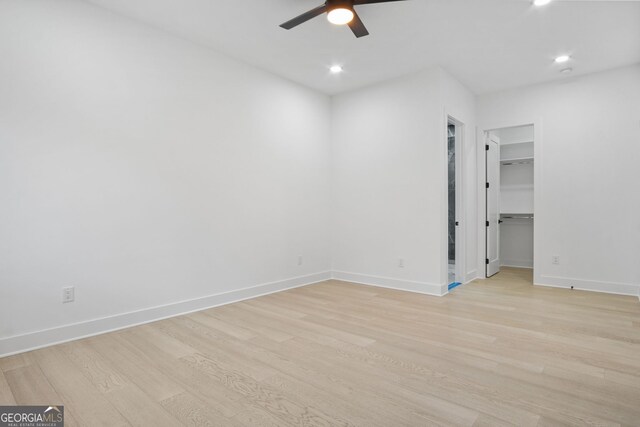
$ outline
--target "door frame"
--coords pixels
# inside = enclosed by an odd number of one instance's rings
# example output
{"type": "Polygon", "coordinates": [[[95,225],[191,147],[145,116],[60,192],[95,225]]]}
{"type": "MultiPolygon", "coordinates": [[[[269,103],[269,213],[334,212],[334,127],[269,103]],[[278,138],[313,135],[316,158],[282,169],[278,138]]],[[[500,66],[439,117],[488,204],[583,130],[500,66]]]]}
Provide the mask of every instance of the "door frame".
{"type": "Polygon", "coordinates": [[[444,172],[443,197],[444,202],[443,215],[444,234],[443,243],[443,252],[444,280],[444,294],[448,291],[448,177],[448,125],[451,123],[456,126],[455,139],[455,145],[456,189],[456,220],[460,223],[456,229],[456,248],[455,281],[465,284],[466,278],[466,262],[465,258],[466,250],[466,216],[464,177],[464,150],[466,134],[466,127],[464,123],[448,113],[445,116],[444,130],[443,157],[444,172]]]}
{"type": "MultiPolygon", "coordinates": [[[[534,209],[535,214],[533,280],[534,284],[540,283],[539,270],[538,266],[542,261],[541,257],[540,236],[544,229],[544,213],[540,209],[544,186],[542,178],[542,170],[544,162],[544,125],[542,117],[530,117],[525,114],[521,119],[499,122],[480,123],[476,131],[477,154],[477,194],[478,212],[486,212],[486,200],[484,196],[486,188],[485,181],[486,174],[485,145],[484,135],[491,131],[506,128],[532,125],[534,129],[534,209]]],[[[478,215],[478,233],[477,237],[478,245],[477,251],[478,256],[477,263],[478,271],[484,271],[486,263],[486,250],[485,215],[478,215]]],[[[478,279],[486,279],[485,274],[478,274],[478,279]]]]}

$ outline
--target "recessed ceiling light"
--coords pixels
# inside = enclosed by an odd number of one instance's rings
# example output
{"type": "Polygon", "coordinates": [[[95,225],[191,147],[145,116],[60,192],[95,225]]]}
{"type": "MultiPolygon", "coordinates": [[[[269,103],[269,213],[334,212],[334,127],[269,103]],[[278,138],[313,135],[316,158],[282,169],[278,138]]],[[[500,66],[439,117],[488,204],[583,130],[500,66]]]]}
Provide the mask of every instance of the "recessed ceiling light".
{"type": "Polygon", "coordinates": [[[536,6],[543,6],[549,4],[551,0],[533,0],[533,4],[536,6]]]}
{"type": "Polygon", "coordinates": [[[328,12],[327,17],[328,21],[336,25],[342,25],[347,24],[353,20],[354,14],[352,10],[347,8],[342,7],[338,7],[333,9],[328,12]]]}
{"type": "Polygon", "coordinates": [[[556,63],[562,63],[567,62],[570,58],[570,56],[568,55],[562,55],[555,58],[555,60],[556,63]]]}
{"type": "Polygon", "coordinates": [[[330,72],[334,74],[337,74],[342,72],[343,70],[342,66],[338,65],[334,65],[330,67],[330,72]]]}

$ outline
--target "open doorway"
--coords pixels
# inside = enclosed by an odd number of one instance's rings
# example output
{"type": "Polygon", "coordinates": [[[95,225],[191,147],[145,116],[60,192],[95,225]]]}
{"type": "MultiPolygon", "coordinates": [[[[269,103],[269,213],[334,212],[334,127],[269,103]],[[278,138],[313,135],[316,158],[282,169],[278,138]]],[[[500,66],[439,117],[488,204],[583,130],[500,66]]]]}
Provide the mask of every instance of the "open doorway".
{"type": "Polygon", "coordinates": [[[490,277],[500,272],[502,268],[532,269],[534,264],[534,125],[525,125],[491,130],[485,133],[486,193],[486,265],[485,276],[490,277]]]}
{"type": "Polygon", "coordinates": [[[450,290],[463,283],[463,262],[462,258],[463,250],[463,235],[461,224],[461,220],[464,212],[463,208],[462,185],[462,148],[463,125],[450,116],[447,122],[447,203],[448,204],[447,211],[448,216],[447,221],[447,277],[448,289],[450,290]]]}

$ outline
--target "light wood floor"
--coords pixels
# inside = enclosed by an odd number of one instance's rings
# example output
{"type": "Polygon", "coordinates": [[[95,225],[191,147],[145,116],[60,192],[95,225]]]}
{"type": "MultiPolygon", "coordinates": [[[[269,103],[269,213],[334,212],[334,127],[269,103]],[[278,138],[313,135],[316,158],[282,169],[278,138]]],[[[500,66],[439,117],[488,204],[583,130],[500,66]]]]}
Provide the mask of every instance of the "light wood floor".
{"type": "Polygon", "coordinates": [[[287,426],[292,425],[343,426],[513,425],[522,426],[573,425],[640,425],[640,304],[637,298],[531,286],[528,270],[506,269],[494,278],[462,286],[446,297],[431,297],[367,286],[331,281],[15,356],[0,359],[0,404],[64,404],[68,426],[119,425],[164,426],[197,425],[232,426],[287,426]]]}

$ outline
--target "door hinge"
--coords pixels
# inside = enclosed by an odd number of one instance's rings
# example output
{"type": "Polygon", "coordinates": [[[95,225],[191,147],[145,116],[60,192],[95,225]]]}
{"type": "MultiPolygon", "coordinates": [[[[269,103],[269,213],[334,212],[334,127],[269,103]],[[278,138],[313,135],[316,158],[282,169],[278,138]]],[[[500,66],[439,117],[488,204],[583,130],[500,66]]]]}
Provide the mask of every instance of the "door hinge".
{"type": "Polygon", "coordinates": [[[490,185],[487,181],[486,186],[487,189],[490,188],[490,185]]]}
{"type": "Polygon", "coordinates": [[[489,145],[487,144],[484,146],[486,147],[486,151],[490,150],[489,149],[489,145]]]}
{"type": "Polygon", "coordinates": [[[486,263],[488,266],[489,262],[489,259],[486,259],[486,263]]]}
{"type": "Polygon", "coordinates": [[[486,221],[486,227],[489,227],[490,226],[490,222],[488,221],[486,221]]]}

